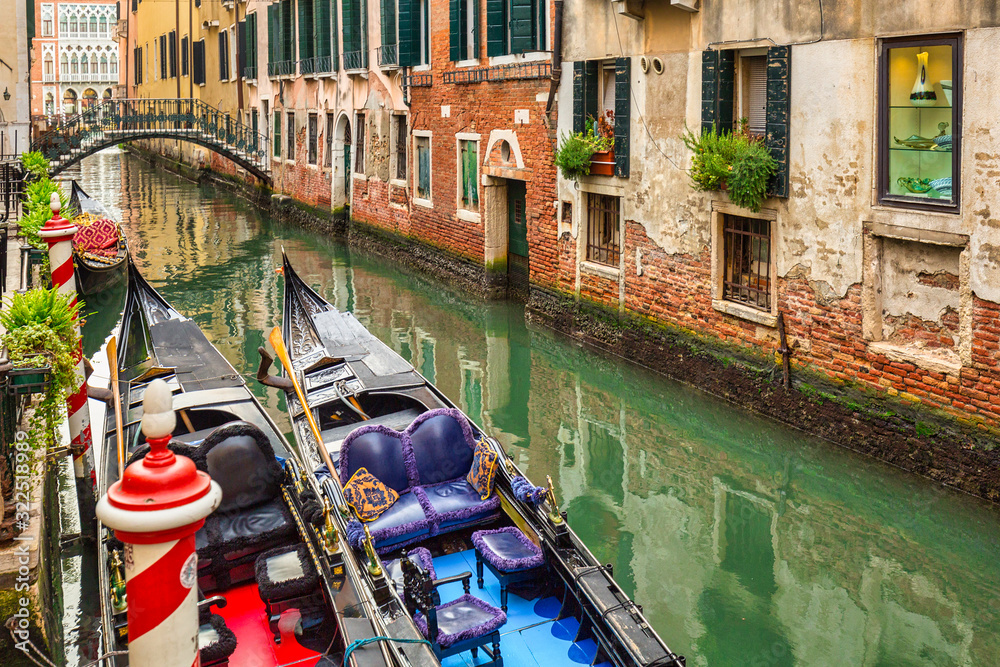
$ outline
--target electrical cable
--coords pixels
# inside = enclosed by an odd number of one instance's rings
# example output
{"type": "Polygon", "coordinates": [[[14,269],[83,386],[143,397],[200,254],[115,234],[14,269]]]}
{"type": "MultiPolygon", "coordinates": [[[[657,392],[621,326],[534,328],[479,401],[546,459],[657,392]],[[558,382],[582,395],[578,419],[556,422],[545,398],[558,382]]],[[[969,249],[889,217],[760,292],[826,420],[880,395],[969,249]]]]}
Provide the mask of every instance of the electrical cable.
{"type": "Polygon", "coordinates": [[[395,638],[384,636],[378,636],[369,638],[355,640],[349,645],[345,651],[343,665],[346,667],[349,665],[349,659],[352,653],[357,649],[369,644],[381,641],[390,641],[398,643],[408,643],[432,645],[428,640],[424,639],[395,638]]]}

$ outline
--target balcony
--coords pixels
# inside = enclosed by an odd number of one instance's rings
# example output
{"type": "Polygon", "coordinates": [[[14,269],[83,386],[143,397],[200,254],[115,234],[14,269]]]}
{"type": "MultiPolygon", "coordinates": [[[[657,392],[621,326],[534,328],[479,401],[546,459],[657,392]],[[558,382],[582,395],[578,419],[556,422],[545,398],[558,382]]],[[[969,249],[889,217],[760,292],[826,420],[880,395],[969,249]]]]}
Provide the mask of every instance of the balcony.
{"type": "Polygon", "coordinates": [[[376,54],[379,67],[383,69],[393,69],[398,68],[398,46],[394,43],[377,47],[376,54]]]}
{"type": "Polygon", "coordinates": [[[296,67],[297,61],[291,60],[285,60],[287,61],[269,62],[268,65],[268,77],[293,76],[296,74],[296,67]]]}
{"type": "Polygon", "coordinates": [[[330,74],[334,72],[332,56],[321,56],[306,59],[299,61],[299,70],[301,75],[312,75],[316,76],[330,74]]]}
{"type": "MultiPolygon", "coordinates": [[[[94,72],[86,73],[64,73],[60,74],[59,80],[63,82],[98,83],[117,83],[118,79],[118,73],[117,72],[98,73],[94,72]]],[[[50,79],[44,79],[47,81],[50,79]]]]}
{"type": "Polygon", "coordinates": [[[344,52],[344,68],[347,70],[363,70],[367,69],[365,54],[365,51],[357,51],[344,52]]]}
{"type": "Polygon", "coordinates": [[[243,71],[243,78],[248,81],[256,81],[257,77],[257,66],[253,65],[254,66],[246,66],[243,71]]]}
{"type": "Polygon", "coordinates": [[[444,73],[444,82],[454,84],[473,84],[485,82],[497,82],[511,80],[534,79],[546,79],[551,77],[551,65],[547,63],[516,63],[491,67],[461,69],[444,73]]]}

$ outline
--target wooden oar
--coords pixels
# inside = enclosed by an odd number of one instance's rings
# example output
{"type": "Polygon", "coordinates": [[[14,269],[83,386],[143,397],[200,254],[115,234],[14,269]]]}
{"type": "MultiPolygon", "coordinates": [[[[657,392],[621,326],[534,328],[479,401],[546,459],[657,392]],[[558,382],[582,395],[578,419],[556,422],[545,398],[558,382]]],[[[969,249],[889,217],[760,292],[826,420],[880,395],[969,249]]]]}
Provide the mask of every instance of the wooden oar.
{"type": "Polygon", "coordinates": [[[111,336],[106,349],[109,364],[112,392],[112,399],[114,406],[118,464],[119,480],[123,477],[125,456],[123,434],[121,429],[122,425],[122,411],[119,390],[119,382],[117,360],[117,346],[115,336],[111,336]]]}
{"type": "Polygon", "coordinates": [[[303,391],[297,379],[284,343],[280,328],[276,326],[269,336],[269,341],[274,349],[279,360],[285,369],[304,412],[318,446],[320,456],[328,468],[331,478],[339,484],[333,462],[325,446],[321,432],[313,416],[303,391]]]}

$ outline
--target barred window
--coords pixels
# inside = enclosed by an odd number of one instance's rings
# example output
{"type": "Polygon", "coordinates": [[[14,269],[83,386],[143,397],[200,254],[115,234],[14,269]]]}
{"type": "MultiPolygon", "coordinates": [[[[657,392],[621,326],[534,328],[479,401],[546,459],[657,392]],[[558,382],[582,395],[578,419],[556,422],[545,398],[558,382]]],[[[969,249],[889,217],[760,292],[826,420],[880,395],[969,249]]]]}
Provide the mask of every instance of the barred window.
{"type": "Polygon", "coordinates": [[[316,113],[310,113],[308,119],[308,161],[311,166],[317,164],[318,138],[318,117],[316,113]]]}
{"type": "Polygon", "coordinates": [[[333,141],[335,122],[335,118],[334,114],[328,113],[326,116],[326,122],[324,156],[324,163],[325,167],[332,167],[333,141]]]}
{"type": "Polygon", "coordinates": [[[620,258],[620,240],[619,217],[620,198],[613,196],[589,193],[587,201],[587,222],[588,226],[587,249],[587,260],[606,265],[618,267],[620,258]]]}
{"type": "Polygon", "coordinates": [[[365,116],[359,113],[356,118],[355,147],[355,151],[354,172],[360,174],[364,174],[365,170],[365,116]]]}
{"type": "Polygon", "coordinates": [[[407,144],[406,117],[402,115],[397,115],[393,117],[396,124],[396,173],[395,175],[397,179],[405,180],[407,176],[407,144]]]}
{"type": "Polygon", "coordinates": [[[770,284],[770,267],[771,225],[769,220],[756,219],[728,214],[723,215],[723,258],[725,270],[723,282],[723,299],[747,305],[760,310],[769,311],[771,307],[770,284]]]}
{"type": "Polygon", "coordinates": [[[287,149],[285,159],[290,160],[295,160],[296,156],[295,149],[295,117],[294,112],[287,112],[287,124],[286,133],[287,149]]]}

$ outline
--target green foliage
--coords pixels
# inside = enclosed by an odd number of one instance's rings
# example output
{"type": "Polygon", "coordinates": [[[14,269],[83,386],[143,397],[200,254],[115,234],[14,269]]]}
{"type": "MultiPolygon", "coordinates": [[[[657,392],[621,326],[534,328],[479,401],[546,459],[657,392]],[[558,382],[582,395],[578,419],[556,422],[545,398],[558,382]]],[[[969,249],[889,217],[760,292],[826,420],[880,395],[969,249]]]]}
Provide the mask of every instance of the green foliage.
{"type": "Polygon", "coordinates": [[[79,315],[80,303],[72,304],[69,297],[58,293],[56,289],[37,288],[24,293],[13,293],[0,312],[0,324],[6,329],[2,341],[10,361],[16,368],[51,366],[50,384],[36,409],[30,425],[29,440],[37,446],[50,440],[64,408],[67,395],[76,388],[76,355],[80,342],[73,319],[79,315]]]}
{"type": "Polygon", "coordinates": [[[51,180],[47,175],[43,176],[25,185],[25,199],[23,207],[24,212],[19,222],[22,234],[30,245],[40,249],[47,249],[47,244],[39,237],[38,233],[41,228],[51,217],[50,199],[53,192],[58,192],[63,209],[61,215],[68,219],[73,217],[73,213],[67,209],[68,198],[62,191],[57,183],[51,180]]]}
{"type": "Polygon", "coordinates": [[[24,152],[21,156],[21,162],[24,169],[33,178],[30,180],[36,180],[48,177],[50,166],[49,162],[40,151],[35,151],[31,152],[24,152]]]}
{"type": "Polygon", "coordinates": [[[593,120],[588,118],[585,132],[564,135],[555,157],[555,163],[565,178],[570,179],[575,179],[582,175],[590,175],[590,161],[593,154],[600,151],[610,151],[613,147],[613,140],[595,134],[593,120]]]}
{"type": "Polygon", "coordinates": [[[741,122],[741,131],[719,133],[714,127],[697,135],[687,128],[681,139],[694,154],[690,174],[694,187],[699,190],[717,190],[727,186],[730,199],[736,204],[757,213],[766,196],[769,179],[777,170],[777,165],[763,141],[745,132],[745,124],[741,122]]]}

